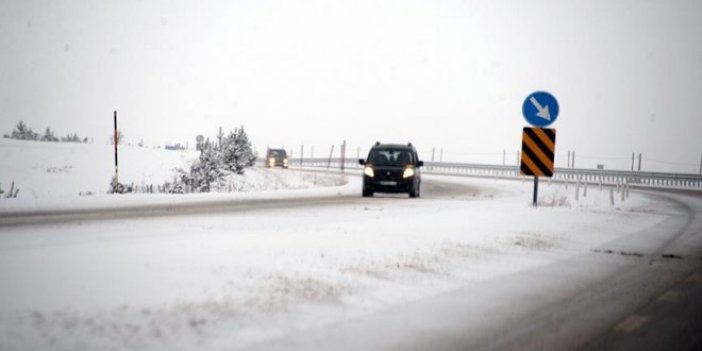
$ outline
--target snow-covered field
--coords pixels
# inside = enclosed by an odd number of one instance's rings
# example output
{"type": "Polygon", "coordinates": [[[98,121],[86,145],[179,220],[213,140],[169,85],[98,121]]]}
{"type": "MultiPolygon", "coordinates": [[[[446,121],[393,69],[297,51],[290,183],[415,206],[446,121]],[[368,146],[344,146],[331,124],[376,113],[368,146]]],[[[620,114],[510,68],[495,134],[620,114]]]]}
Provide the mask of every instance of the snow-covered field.
{"type": "MultiPolygon", "coordinates": [[[[112,145],[63,143],[51,143],[6,139],[2,138],[0,144],[0,185],[4,189],[8,189],[13,181],[20,190],[18,200],[43,200],[57,198],[69,199],[81,196],[106,194],[114,171],[114,150],[112,145]]],[[[186,167],[189,161],[197,157],[197,153],[192,151],[172,151],[124,146],[119,149],[120,181],[127,183],[134,182],[138,185],[160,184],[173,178],[172,169],[179,167],[186,167]]]]}
{"type": "MultiPolygon", "coordinates": [[[[370,199],[360,198],[360,178],[351,176],[346,183],[330,186],[338,176],[319,174],[330,181],[324,189],[266,191],[252,195],[233,194],[93,196],[81,206],[105,205],[114,198],[126,203],[173,199],[182,202],[224,197],[245,202],[257,197],[280,198],[315,196],[338,197],[339,202],[209,214],[72,222],[49,225],[8,226],[0,229],[0,350],[138,349],[143,350],[223,350],[246,349],[295,334],[379,312],[389,308],[597,250],[609,242],[652,226],[679,212],[674,205],[633,193],[622,202],[621,194],[615,194],[616,205],[611,207],[609,190],[590,186],[585,197],[582,187],[576,202],[574,185],[541,183],[542,205],[538,210],[530,206],[532,182],[425,176],[424,198],[380,195],[370,199]]],[[[87,197],[76,196],[76,191],[96,191],[108,183],[91,178],[85,185],[77,175],[90,173],[90,162],[77,162],[72,158],[43,161],[35,148],[2,144],[6,156],[8,147],[19,147],[23,156],[14,158],[12,164],[26,171],[20,186],[52,198],[48,206],[66,206],[87,197]],[[49,167],[68,167],[68,172],[44,172],[49,167]],[[72,190],[59,189],[65,178],[72,190]],[[38,185],[42,179],[52,186],[38,185]]],[[[158,154],[162,164],[146,175],[143,182],[164,181],[169,174],[161,169],[182,165],[189,156],[175,152],[170,160],[158,154]]],[[[261,177],[298,177],[309,180],[311,173],[276,170],[272,173],[254,173],[261,177]]],[[[0,212],[31,205],[6,198],[0,212]]],[[[76,145],[60,145],[75,153],[85,151],[76,145]]]]}
{"type": "MultiPolygon", "coordinates": [[[[13,184],[20,190],[16,199],[4,201],[0,195],[0,208],[36,208],[76,206],[82,204],[114,202],[116,197],[107,193],[114,171],[114,147],[110,145],[64,143],[51,143],[5,139],[0,141],[0,188],[7,191],[13,184]]],[[[119,146],[119,178],[121,183],[137,185],[143,193],[145,186],[152,186],[157,191],[158,186],[173,180],[176,168],[187,169],[192,161],[198,157],[199,151],[171,151],[163,149],[151,149],[132,146],[119,146]]],[[[277,169],[272,170],[256,167],[248,169],[244,175],[232,175],[227,178],[226,190],[239,193],[243,192],[247,193],[276,190],[290,190],[342,184],[344,180],[337,176],[277,169]]],[[[179,197],[165,196],[164,199],[178,199],[179,197]]],[[[195,195],[184,197],[190,199],[199,197],[195,195]]],[[[136,201],[118,199],[122,202],[136,201]]]]}

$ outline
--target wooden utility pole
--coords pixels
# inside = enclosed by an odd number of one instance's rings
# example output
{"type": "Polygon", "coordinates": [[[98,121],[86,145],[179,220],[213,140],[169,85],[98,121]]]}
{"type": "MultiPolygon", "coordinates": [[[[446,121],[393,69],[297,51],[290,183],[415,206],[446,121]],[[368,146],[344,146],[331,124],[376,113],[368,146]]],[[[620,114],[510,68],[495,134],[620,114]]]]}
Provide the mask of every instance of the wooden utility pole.
{"type": "Polygon", "coordinates": [[[570,150],[568,150],[567,165],[566,169],[567,168],[570,168],[571,161],[570,161],[571,159],[570,150]]]}
{"type": "Polygon", "coordinates": [[[301,169],[303,165],[304,151],[304,144],[301,144],[300,159],[300,167],[301,169]]]}
{"type": "Polygon", "coordinates": [[[638,171],[640,172],[641,171],[642,159],[642,153],[639,153],[638,171]]]}

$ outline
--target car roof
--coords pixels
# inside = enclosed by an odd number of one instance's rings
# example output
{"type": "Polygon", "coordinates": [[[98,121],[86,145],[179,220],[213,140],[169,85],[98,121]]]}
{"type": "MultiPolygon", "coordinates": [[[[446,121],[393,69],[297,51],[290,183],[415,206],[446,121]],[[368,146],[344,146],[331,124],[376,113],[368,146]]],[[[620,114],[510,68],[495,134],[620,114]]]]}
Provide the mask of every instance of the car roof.
{"type": "Polygon", "coordinates": [[[372,147],[372,149],[390,149],[409,150],[415,150],[414,146],[412,146],[405,144],[377,144],[372,147]]]}

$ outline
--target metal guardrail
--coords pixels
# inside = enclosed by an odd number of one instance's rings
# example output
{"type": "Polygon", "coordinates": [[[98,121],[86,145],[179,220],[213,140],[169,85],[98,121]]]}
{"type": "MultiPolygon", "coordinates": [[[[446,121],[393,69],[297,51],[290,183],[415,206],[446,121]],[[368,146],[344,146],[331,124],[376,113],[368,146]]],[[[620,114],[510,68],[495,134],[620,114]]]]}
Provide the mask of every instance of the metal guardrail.
{"type": "MultiPolygon", "coordinates": [[[[558,181],[577,181],[607,184],[620,184],[641,185],[655,187],[694,188],[702,188],[702,174],[689,174],[654,172],[622,171],[612,170],[556,168],[552,179],[558,181]]],[[[526,177],[519,174],[519,168],[515,166],[509,166],[463,163],[429,162],[425,162],[423,172],[431,174],[454,174],[481,177],[522,179],[526,177]]],[[[339,158],[310,158],[304,159],[300,165],[300,159],[292,159],[290,167],[312,167],[340,169],[343,161],[339,158]]],[[[357,159],[346,159],[343,163],[344,169],[356,170],[361,168],[357,159]]]]}

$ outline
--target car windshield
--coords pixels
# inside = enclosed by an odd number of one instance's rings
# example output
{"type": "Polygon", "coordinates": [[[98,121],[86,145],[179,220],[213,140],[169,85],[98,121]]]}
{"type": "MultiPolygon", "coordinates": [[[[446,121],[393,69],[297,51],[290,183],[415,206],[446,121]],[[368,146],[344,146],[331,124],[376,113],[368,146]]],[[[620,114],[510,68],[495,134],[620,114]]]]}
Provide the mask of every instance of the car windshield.
{"type": "Polygon", "coordinates": [[[403,166],[415,163],[413,159],[412,154],[409,150],[393,149],[376,149],[371,151],[368,159],[368,163],[378,166],[403,166]]]}
{"type": "Polygon", "coordinates": [[[269,156],[267,157],[272,158],[281,159],[286,157],[286,152],[283,150],[270,150],[269,152],[269,156]]]}

